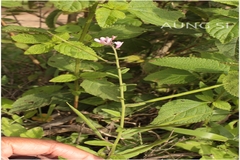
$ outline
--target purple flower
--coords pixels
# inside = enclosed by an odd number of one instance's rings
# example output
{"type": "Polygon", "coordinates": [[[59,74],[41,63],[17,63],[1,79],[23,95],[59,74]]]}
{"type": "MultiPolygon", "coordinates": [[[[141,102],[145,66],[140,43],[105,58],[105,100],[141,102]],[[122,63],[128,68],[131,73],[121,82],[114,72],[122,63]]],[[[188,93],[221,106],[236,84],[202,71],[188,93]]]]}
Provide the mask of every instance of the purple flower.
{"type": "MultiPolygon", "coordinates": [[[[112,40],[113,41],[117,36],[112,36],[112,38],[106,37],[102,37],[98,38],[100,39],[96,38],[93,40],[101,44],[106,45],[112,46],[113,44],[112,40]]],[[[113,43],[116,45],[116,49],[120,48],[123,43],[123,42],[118,41],[113,43]]]]}

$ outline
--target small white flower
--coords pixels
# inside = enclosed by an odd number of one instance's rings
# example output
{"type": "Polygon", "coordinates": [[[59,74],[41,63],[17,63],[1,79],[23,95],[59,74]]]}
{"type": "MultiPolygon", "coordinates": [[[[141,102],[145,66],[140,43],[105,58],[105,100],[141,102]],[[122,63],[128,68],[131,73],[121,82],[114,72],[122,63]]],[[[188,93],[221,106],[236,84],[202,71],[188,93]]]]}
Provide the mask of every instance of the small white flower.
{"type": "MultiPolygon", "coordinates": [[[[101,37],[99,38],[100,39],[96,38],[93,40],[99,43],[105,45],[113,46],[113,43],[112,41],[118,36],[112,36],[112,38],[108,37],[101,37]]],[[[116,41],[118,42],[114,42],[115,46],[116,44],[116,49],[120,48],[123,43],[124,42],[116,41]]]]}
{"type": "Polygon", "coordinates": [[[114,42],[115,45],[116,43],[116,49],[120,48],[124,42],[116,41],[118,42],[114,42]]]}

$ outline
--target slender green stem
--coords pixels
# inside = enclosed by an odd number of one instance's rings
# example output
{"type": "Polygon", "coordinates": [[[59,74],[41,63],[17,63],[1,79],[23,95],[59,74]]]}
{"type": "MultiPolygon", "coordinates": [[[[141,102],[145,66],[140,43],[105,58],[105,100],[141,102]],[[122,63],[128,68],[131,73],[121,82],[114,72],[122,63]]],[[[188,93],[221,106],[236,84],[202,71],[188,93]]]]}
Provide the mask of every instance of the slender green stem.
{"type": "Polygon", "coordinates": [[[123,128],[124,128],[124,122],[126,106],[125,106],[124,89],[125,85],[122,80],[122,74],[120,65],[118,55],[116,49],[115,50],[114,46],[111,46],[114,52],[115,57],[116,61],[116,65],[118,72],[119,86],[120,84],[119,88],[120,92],[120,99],[122,111],[121,112],[120,128],[118,132],[117,138],[116,139],[113,145],[109,154],[109,158],[113,153],[114,155],[114,153],[116,149],[116,147],[121,137],[123,128]]]}
{"type": "MultiPolygon", "coordinates": [[[[80,42],[83,42],[85,37],[87,33],[93,18],[95,13],[95,11],[98,5],[98,3],[95,3],[90,9],[89,16],[88,14],[87,20],[83,28],[81,35],[79,39],[80,42]]],[[[78,108],[79,96],[79,87],[80,89],[79,84],[79,79],[77,79],[77,81],[76,79],[74,83],[75,89],[76,94],[75,92],[74,102],[74,108],[78,108]]],[[[80,59],[77,59],[76,57],[75,62],[75,70],[74,75],[78,77],[80,73],[80,61],[81,63],[80,59]]]]}

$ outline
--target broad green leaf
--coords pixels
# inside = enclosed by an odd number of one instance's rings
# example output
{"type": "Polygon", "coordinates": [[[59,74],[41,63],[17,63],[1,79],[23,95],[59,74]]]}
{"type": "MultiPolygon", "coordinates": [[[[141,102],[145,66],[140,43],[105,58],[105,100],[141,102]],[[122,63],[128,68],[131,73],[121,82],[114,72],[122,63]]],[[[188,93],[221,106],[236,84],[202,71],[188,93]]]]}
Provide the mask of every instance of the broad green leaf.
{"type": "Polygon", "coordinates": [[[98,23],[99,26],[104,28],[110,26],[115,23],[118,19],[124,19],[125,17],[125,13],[121,11],[109,9],[107,8],[98,8],[96,11],[96,19],[98,23]]]}
{"type": "Polygon", "coordinates": [[[167,142],[170,138],[167,139],[159,140],[158,140],[153,143],[146,145],[142,145],[134,147],[135,148],[128,149],[118,153],[120,155],[124,155],[124,157],[129,158],[131,158],[136,156],[149,150],[154,147],[158,145],[160,145],[167,142]]]}
{"type": "Polygon", "coordinates": [[[86,98],[80,101],[80,103],[82,103],[90,105],[97,106],[105,103],[105,102],[102,98],[98,97],[88,97],[90,98],[86,98]]]}
{"type": "Polygon", "coordinates": [[[121,113],[110,109],[103,109],[101,110],[115,117],[121,117],[121,113]]]}
{"type": "Polygon", "coordinates": [[[58,83],[66,82],[70,82],[74,81],[78,79],[75,75],[71,74],[63,74],[65,75],[60,75],[56,77],[55,77],[49,81],[52,82],[60,82],[58,83]]]}
{"type": "Polygon", "coordinates": [[[232,0],[230,1],[226,0],[228,1],[224,0],[226,1],[222,0],[212,0],[212,1],[221,3],[229,5],[238,6],[239,6],[239,1],[237,0],[232,0]]]}
{"type": "Polygon", "coordinates": [[[81,27],[79,25],[71,24],[65,24],[67,25],[63,25],[55,29],[56,32],[63,32],[66,33],[64,32],[71,33],[76,33],[81,31],[81,27]]]}
{"type": "Polygon", "coordinates": [[[213,101],[212,105],[217,108],[230,111],[231,109],[231,105],[227,102],[219,100],[218,100],[214,102],[213,101]]]}
{"type": "Polygon", "coordinates": [[[20,136],[20,137],[33,138],[38,138],[39,139],[43,137],[44,133],[43,128],[41,127],[35,127],[31,129],[28,129],[25,133],[21,133],[20,136]]]}
{"type": "Polygon", "coordinates": [[[94,2],[95,1],[90,1],[74,0],[63,1],[59,0],[57,1],[55,0],[51,0],[51,1],[54,5],[54,7],[58,8],[60,10],[70,12],[77,12],[81,11],[86,8],[90,7],[94,2]]]}
{"type": "Polygon", "coordinates": [[[97,37],[105,37],[110,35],[110,36],[115,35],[118,37],[116,38],[121,40],[123,39],[127,39],[139,36],[140,35],[146,31],[146,29],[139,27],[131,26],[119,25],[115,25],[107,28],[102,29],[96,36],[97,37]]]}
{"type": "Polygon", "coordinates": [[[204,131],[194,130],[181,128],[169,127],[162,127],[160,128],[165,130],[172,131],[175,133],[179,133],[181,134],[194,136],[200,138],[212,140],[217,141],[224,142],[228,140],[228,138],[227,137],[212,133],[204,131]]]}
{"type": "Polygon", "coordinates": [[[11,37],[14,41],[22,43],[31,44],[42,43],[50,41],[50,38],[48,36],[41,34],[33,34],[35,35],[27,34],[19,34],[11,37]]]}
{"type": "Polygon", "coordinates": [[[199,58],[195,57],[166,57],[162,58],[159,58],[153,59],[149,61],[151,64],[159,65],[160,66],[171,67],[173,68],[185,70],[198,72],[213,73],[224,72],[228,72],[230,67],[215,60],[199,58]]]}
{"type": "Polygon", "coordinates": [[[14,113],[16,112],[19,112],[24,111],[31,110],[42,107],[49,105],[51,100],[49,99],[51,98],[50,95],[44,93],[40,93],[38,94],[33,94],[27,95],[16,100],[13,104],[13,106],[11,110],[9,111],[14,113]]]}
{"type": "Polygon", "coordinates": [[[163,69],[165,70],[160,71],[150,74],[146,77],[145,76],[144,80],[149,81],[157,82],[159,85],[164,84],[183,84],[191,82],[197,79],[189,72],[184,70],[172,69],[163,69]]]}
{"type": "Polygon", "coordinates": [[[52,11],[47,17],[45,21],[46,25],[50,28],[55,28],[55,24],[58,18],[62,13],[62,11],[57,9],[57,10],[52,11]]]}
{"type": "Polygon", "coordinates": [[[57,42],[62,42],[62,39],[67,40],[71,37],[70,36],[69,33],[65,32],[62,32],[54,34],[52,38],[52,42],[53,42],[57,43],[55,42],[59,43],[57,42]]]}
{"type": "Polygon", "coordinates": [[[211,36],[217,39],[223,44],[227,43],[231,41],[232,41],[232,39],[239,37],[239,33],[238,31],[239,25],[238,18],[222,17],[220,18],[216,18],[207,23],[206,30],[211,36]]]}
{"type": "Polygon", "coordinates": [[[229,74],[223,78],[224,89],[229,93],[234,96],[238,97],[239,95],[239,75],[238,71],[232,71],[230,72],[229,73],[229,74]]]}
{"type": "Polygon", "coordinates": [[[25,32],[27,33],[32,32],[47,33],[47,30],[46,29],[38,28],[31,27],[27,27],[12,25],[7,25],[9,26],[4,26],[2,27],[2,31],[7,32],[25,32]]]}
{"type": "Polygon", "coordinates": [[[81,87],[83,87],[86,92],[95,96],[100,97],[103,99],[111,99],[109,100],[119,101],[119,87],[110,82],[109,82],[105,80],[85,80],[81,83],[81,87]]]}
{"type": "Polygon", "coordinates": [[[12,104],[15,102],[11,100],[3,97],[1,97],[1,105],[2,109],[11,109],[12,108],[12,104]]]}
{"type": "Polygon", "coordinates": [[[136,1],[131,1],[128,8],[128,11],[136,16],[142,20],[143,22],[153,24],[158,26],[162,26],[163,25],[168,24],[172,26],[174,25],[177,27],[181,26],[178,20],[179,18],[183,16],[182,12],[178,11],[171,11],[164,9],[159,8],[151,1],[143,1],[140,3],[136,1]]]}
{"type": "Polygon", "coordinates": [[[23,53],[27,55],[32,54],[39,54],[46,53],[52,50],[54,46],[52,43],[44,43],[40,44],[37,44],[30,47],[23,53]]]}
{"type": "Polygon", "coordinates": [[[14,121],[15,122],[16,122],[22,125],[23,124],[23,120],[21,119],[24,117],[21,117],[15,114],[14,114],[11,116],[14,121]]]}
{"type": "Polygon", "coordinates": [[[237,42],[238,40],[238,38],[235,38],[233,39],[229,42],[225,44],[220,43],[220,41],[216,41],[215,43],[217,47],[218,48],[220,53],[225,55],[226,56],[233,56],[238,53],[237,51],[237,47],[239,47],[237,42]]]}
{"type": "Polygon", "coordinates": [[[5,117],[2,117],[1,122],[2,126],[1,124],[1,128],[3,135],[4,135],[8,137],[19,137],[20,134],[25,132],[28,130],[26,129],[21,125],[16,123],[13,123],[13,120],[11,120],[5,117]]]}
{"type": "Polygon", "coordinates": [[[174,100],[169,102],[165,104],[161,107],[157,117],[151,122],[151,124],[164,126],[165,125],[173,125],[171,124],[179,125],[186,124],[195,123],[206,120],[208,118],[209,118],[212,113],[212,109],[208,106],[206,102],[200,102],[191,100],[183,99],[177,99],[179,100],[174,100]]]}
{"type": "Polygon", "coordinates": [[[104,140],[104,139],[101,134],[89,119],[86,117],[79,111],[68,103],[67,103],[70,108],[85,122],[93,131],[100,139],[104,140]]]}
{"type": "Polygon", "coordinates": [[[30,89],[23,93],[22,96],[24,96],[34,94],[39,94],[43,93],[46,94],[50,94],[56,92],[57,92],[64,87],[61,85],[46,85],[44,86],[39,86],[35,88],[30,89]]]}
{"type": "Polygon", "coordinates": [[[123,19],[118,19],[115,24],[118,25],[125,25],[134,26],[138,27],[142,25],[142,22],[138,19],[137,18],[137,17],[131,14],[126,14],[126,17],[123,19]]]}
{"type": "Polygon", "coordinates": [[[224,16],[229,17],[238,18],[239,14],[239,13],[238,9],[231,9],[215,8],[204,8],[200,9],[202,10],[206,13],[211,14],[209,13],[214,14],[217,16],[221,15],[224,16]]]}
{"type": "Polygon", "coordinates": [[[127,9],[129,5],[127,2],[121,1],[107,1],[109,2],[100,6],[104,6],[104,7],[118,10],[127,10],[127,9]]]}
{"type": "Polygon", "coordinates": [[[89,60],[96,60],[98,59],[96,54],[94,50],[89,47],[85,46],[83,43],[75,41],[68,41],[70,42],[65,42],[58,45],[53,48],[62,54],[72,57],[80,59],[89,60]]]}
{"type": "Polygon", "coordinates": [[[85,141],[84,144],[86,144],[94,146],[112,146],[113,144],[107,141],[99,140],[88,140],[90,141],[85,141]]]}
{"type": "Polygon", "coordinates": [[[213,97],[212,96],[204,95],[200,94],[202,95],[195,95],[195,97],[201,100],[206,102],[210,102],[214,101],[213,97]]]}

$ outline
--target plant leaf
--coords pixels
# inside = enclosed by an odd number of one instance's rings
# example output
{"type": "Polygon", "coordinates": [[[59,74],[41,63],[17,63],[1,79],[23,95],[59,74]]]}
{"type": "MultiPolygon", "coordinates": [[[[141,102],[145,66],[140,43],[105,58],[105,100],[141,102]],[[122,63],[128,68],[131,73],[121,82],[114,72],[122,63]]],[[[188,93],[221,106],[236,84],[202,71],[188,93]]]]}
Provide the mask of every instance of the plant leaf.
{"type": "Polygon", "coordinates": [[[230,41],[230,42],[223,44],[219,41],[216,41],[215,43],[217,47],[218,48],[220,53],[224,55],[229,57],[230,56],[235,56],[233,55],[237,54],[237,49],[238,45],[237,40],[238,42],[238,38],[235,38],[230,41]]]}
{"type": "Polygon", "coordinates": [[[239,25],[238,18],[222,17],[220,18],[216,18],[212,20],[205,25],[207,25],[206,30],[211,36],[217,39],[223,44],[230,42],[233,39],[238,37],[239,35],[238,31],[239,25]]]}
{"type": "Polygon", "coordinates": [[[25,132],[20,134],[20,137],[33,138],[38,138],[39,139],[43,137],[44,132],[42,127],[35,127],[30,129],[29,129],[25,132]]]}
{"type": "Polygon", "coordinates": [[[63,11],[72,12],[77,12],[81,11],[86,8],[91,6],[92,4],[93,6],[94,1],[90,1],[74,0],[63,1],[49,0],[55,5],[53,6],[63,11]]]}
{"type": "Polygon", "coordinates": [[[70,42],[65,42],[58,45],[54,47],[54,49],[63,54],[68,56],[80,59],[89,60],[96,60],[98,59],[96,54],[94,50],[89,47],[85,46],[83,43],[75,41],[68,41],[70,42]]]}
{"type": "Polygon", "coordinates": [[[50,28],[55,28],[55,24],[58,18],[62,13],[62,11],[57,9],[57,10],[52,11],[47,17],[45,21],[46,25],[50,28]]]}
{"type": "Polygon", "coordinates": [[[174,23],[176,27],[181,26],[179,21],[178,20],[179,18],[183,16],[183,15],[181,12],[177,11],[171,11],[159,8],[151,1],[143,1],[140,3],[137,1],[131,1],[129,4],[128,11],[139,18],[146,23],[155,24],[153,25],[161,26],[167,23],[168,24],[173,27],[174,23]]]}
{"type": "Polygon", "coordinates": [[[239,95],[239,82],[238,77],[239,79],[239,75],[238,71],[230,71],[228,75],[223,78],[224,89],[229,93],[234,96],[238,97],[239,95]]]}
{"type": "Polygon", "coordinates": [[[31,44],[42,43],[50,41],[50,39],[47,35],[39,34],[32,35],[30,34],[19,34],[11,37],[14,41],[22,43],[31,44]]]}
{"type": "Polygon", "coordinates": [[[216,101],[212,103],[214,107],[215,106],[217,108],[230,111],[231,109],[231,105],[227,102],[219,100],[216,101]]]}
{"type": "Polygon", "coordinates": [[[162,58],[158,58],[150,60],[149,63],[161,66],[171,67],[173,68],[186,70],[198,72],[213,73],[224,72],[228,72],[230,68],[229,66],[221,63],[215,60],[201,58],[191,57],[166,57],[162,58]]]}
{"type": "Polygon", "coordinates": [[[228,138],[227,137],[212,133],[203,131],[195,130],[181,128],[169,127],[161,127],[162,129],[170,131],[174,131],[175,133],[179,133],[181,134],[195,136],[199,138],[201,138],[217,141],[224,142],[228,140],[228,138]]]}
{"type": "Polygon", "coordinates": [[[46,29],[38,28],[31,27],[27,27],[12,25],[7,25],[9,26],[4,26],[2,27],[2,31],[7,32],[25,32],[27,33],[32,32],[43,33],[47,33],[47,30],[46,29]]]}
{"type": "Polygon", "coordinates": [[[139,36],[140,35],[146,31],[146,29],[139,27],[133,26],[117,25],[113,25],[115,26],[108,27],[101,30],[96,36],[97,37],[105,37],[111,35],[117,35],[117,39],[123,40],[121,39],[127,39],[139,36]]]}
{"type": "Polygon", "coordinates": [[[178,125],[194,123],[206,120],[208,118],[209,118],[212,113],[212,109],[208,106],[206,102],[200,102],[191,100],[183,99],[177,99],[179,100],[174,100],[169,102],[165,104],[161,107],[157,117],[151,122],[151,124],[164,126],[165,125],[170,125],[174,124],[178,125]]]}
{"type": "Polygon", "coordinates": [[[109,99],[115,101],[119,101],[119,87],[110,82],[109,82],[105,80],[85,80],[81,83],[81,87],[83,87],[86,92],[95,96],[100,97],[103,99],[109,99]]]}
{"type": "Polygon", "coordinates": [[[124,19],[125,17],[125,13],[121,11],[109,9],[107,8],[98,8],[96,11],[96,19],[98,23],[99,26],[104,28],[110,26],[115,23],[118,19],[124,19]]]}
{"type": "Polygon", "coordinates": [[[89,141],[85,141],[84,144],[86,144],[94,146],[112,146],[113,144],[107,141],[99,140],[91,140],[89,141]]]}
{"type": "Polygon", "coordinates": [[[32,54],[39,54],[46,53],[52,50],[54,46],[52,43],[44,43],[40,44],[37,44],[30,47],[23,53],[27,55],[32,54]]]}
{"type": "Polygon", "coordinates": [[[49,81],[52,82],[61,82],[59,83],[65,82],[69,82],[74,81],[78,79],[75,75],[71,74],[63,74],[65,75],[60,75],[56,77],[55,77],[49,81]]]}
{"type": "Polygon", "coordinates": [[[190,72],[183,70],[173,69],[169,68],[171,69],[166,69],[153,73],[149,74],[148,76],[144,78],[144,80],[149,81],[157,82],[159,84],[157,85],[166,84],[183,84],[191,82],[195,80],[196,80],[196,76],[195,78],[190,72]]]}

